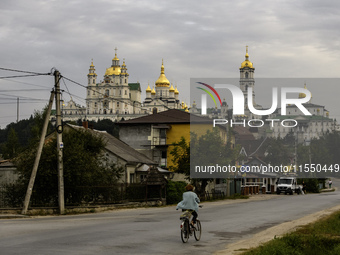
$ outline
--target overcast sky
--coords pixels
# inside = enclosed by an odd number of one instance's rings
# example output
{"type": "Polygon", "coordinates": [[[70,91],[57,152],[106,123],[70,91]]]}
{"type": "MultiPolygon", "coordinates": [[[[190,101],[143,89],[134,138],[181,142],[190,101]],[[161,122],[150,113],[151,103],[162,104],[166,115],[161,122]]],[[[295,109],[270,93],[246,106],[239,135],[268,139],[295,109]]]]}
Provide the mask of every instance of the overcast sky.
{"type": "MultiPolygon", "coordinates": [[[[110,66],[117,46],[121,64],[124,57],[130,75],[129,82],[141,82],[144,98],[148,81],[152,86],[159,76],[161,63],[163,57],[166,77],[177,86],[180,93],[180,99],[189,104],[189,85],[191,77],[219,78],[226,77],[230,78],[239,76],[239,68],[244,58],[246,45],[248,45],[250,58],[255,68],[255,77],[339,78],[340,22],[340,2],[323,0],[261,1],[176,1],[78,0],[39,1],[27,0],[2,0],[0,12],[0,67],[46,73],[55,67],[66,77],[86,85],[89,66],[93,58],[98,79],[102,79],[106,69],[110,66]]],[[[0,127],[4,128],[11,122],[15,122],[17,118],[16,97],[20,98],[20,119],[27,118],[36,110],[41,110],[47,103],[53,84],[53,76],[42,77],[0,79],[0,127]]],[[[307,88],[312,92],[314,103],[325,105],[332,117],[340,118],[338,98],[340,86],[322,84],[312,87],[307,88]]],[[[66,86],[76,102],[85,106],[85,88],[67,81],[66,86]]],[[[255,84],[255,91],[259,102],[263,93],[259,90],[264,88],[255,84]]],[[[0,77],[19,74],[0,70],[0,77]]],[[[65,92],[63,96],[67,102],[70,98],[65,92]]],[[[62,82],[62,89],[67,90],[62,82]]]]}

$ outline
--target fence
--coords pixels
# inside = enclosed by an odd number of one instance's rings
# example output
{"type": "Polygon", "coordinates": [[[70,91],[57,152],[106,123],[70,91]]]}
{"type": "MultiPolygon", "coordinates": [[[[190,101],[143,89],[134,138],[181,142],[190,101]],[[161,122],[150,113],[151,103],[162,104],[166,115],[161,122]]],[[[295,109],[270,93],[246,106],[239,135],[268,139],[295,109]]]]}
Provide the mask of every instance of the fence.
{"type": "Polygon", "coordinates": [[[1,186],[0,187],[0,208],[2,208],[6,206],[5,200],[5,196],[4,191],[5,193],[5,187],[1,186]]]}
{"type": "MultiPolygon", "coordinates": [[[[115,204],[129,202],[139,202],[160,200],[160,192],[157,186],[147,186],[144,184],[117,184],[114,186],[82,186],[72,187],[65,189],[65,206],[88,205],[115,204]]],[[[33,190],[31,198],[30,207],[53,207],[58,205],[57,191],[52,194],[37,193],[33,190]]],[[[25,191],[22,191],[11,196],[5,195],[7,188],[0,186],[0,208],[13,207],[21,207],[23,199],[25,195],[25,191]]],[[[162,191],[162,197],[165,197],[165,191],[162,191]]]]}

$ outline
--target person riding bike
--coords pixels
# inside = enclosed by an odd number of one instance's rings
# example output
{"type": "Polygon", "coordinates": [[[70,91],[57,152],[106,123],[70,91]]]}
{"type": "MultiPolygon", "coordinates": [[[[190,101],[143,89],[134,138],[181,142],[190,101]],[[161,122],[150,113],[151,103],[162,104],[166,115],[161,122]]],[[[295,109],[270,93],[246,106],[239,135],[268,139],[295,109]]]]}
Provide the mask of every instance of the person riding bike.
{"type": "Polygon", "coordinates": [[[194,186],[190,184],[189,184],[185,187],[186,191],[186,192],[183,193],[183,200],[177,204],[176,210],[181,209],[183,210],[181,211],[191,210],[193,215],[192,224],[195,224],[198,216],[198,203],[200,203],[200,200],[196,194],[196,193],[193,192],[194,188],[194,186]]]}

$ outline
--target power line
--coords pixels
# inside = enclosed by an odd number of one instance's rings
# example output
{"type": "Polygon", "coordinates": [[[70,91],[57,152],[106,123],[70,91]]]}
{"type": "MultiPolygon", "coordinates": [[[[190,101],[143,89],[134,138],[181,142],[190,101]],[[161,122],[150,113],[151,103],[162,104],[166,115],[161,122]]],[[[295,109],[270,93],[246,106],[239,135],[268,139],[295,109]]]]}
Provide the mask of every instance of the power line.
{"type": "Polygon", "coordinates": [[[8,90],[0,90],[0,92],[16,92],[31,91],[42,91],[51,90],[47,88],[45,89],[22,89],[8,90]]]}
{"type": "Polygon", "coordinates": [[[0,77],[0,79],[4,79],[15,78],[30,77],[37,76],[46,75],[44,74],[28,74],[26,75],[22,75],[8,76],[0,77]]]}
{"type": "Polygon", "coordinates": [[[49,88],[50,90],[50,86],[45,86],[29,83],[20,81],[9,79],[4,79],[4,80],[12,82],[24,84],[33,86],[45,88],[49,88]]]}
{"type": "MultiPolygon", "coordinates": [[[[93,89],[91,89],[86,86],[66,77],[62,76],[62,77],[71,82],[76,84],[77,85],[78,85],[91,91],[93,91],[99,94],[99,95],[106,96],[105,94],[93,89]]],[[[127,104],[134,107],[139,108],[143,110],[144,110],[142,106],[140,106],[134,105],[134,102],[138,102],[136,101],[132,102],[132,105],[131,103],[124,100],[119,100],[121,99],[114,98],[115,101],[127,104]]]]}
{"type": "Polygon", "coordinates": [[[1,70],[16,72],[25,73],[37,75],[51,75],[51,73],[41,73],[29,71],[26,71],[14,69],[4,68],[0,67],[0,71],[1,70]]]}
{"type": "MultiPolygon", "coordinates": [[[[37,98],[33,98],[22,96],[14,95],[10,95],[2,93],[0,93],[0,95],[14,98],[16,99],[17,98],[22,99],[20,100],[26,99],[41,100],[45,100],[46,102],[46,99],[37,98]]],[[[10,99],[9,97],[8,99],[10,99]]]]}

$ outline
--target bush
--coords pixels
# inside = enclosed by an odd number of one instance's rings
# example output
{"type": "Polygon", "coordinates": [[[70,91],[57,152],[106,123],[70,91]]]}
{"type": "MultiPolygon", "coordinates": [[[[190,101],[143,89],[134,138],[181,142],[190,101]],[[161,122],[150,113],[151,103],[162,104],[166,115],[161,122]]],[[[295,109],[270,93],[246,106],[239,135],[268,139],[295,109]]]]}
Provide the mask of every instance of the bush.
{"type": "Polygon", "coordinates": [[[186,182],[180,181],[176,182],[172,181],[168,181],[167,188],[167,195],[166,200],[167,198],[167,204],[176,204],[182,200],[183,191],[184,193],[185,191],[185,187],[187,184],[186,182]]]}

